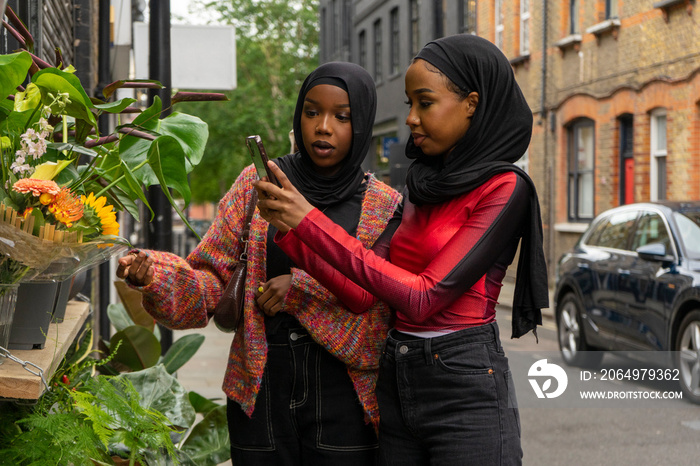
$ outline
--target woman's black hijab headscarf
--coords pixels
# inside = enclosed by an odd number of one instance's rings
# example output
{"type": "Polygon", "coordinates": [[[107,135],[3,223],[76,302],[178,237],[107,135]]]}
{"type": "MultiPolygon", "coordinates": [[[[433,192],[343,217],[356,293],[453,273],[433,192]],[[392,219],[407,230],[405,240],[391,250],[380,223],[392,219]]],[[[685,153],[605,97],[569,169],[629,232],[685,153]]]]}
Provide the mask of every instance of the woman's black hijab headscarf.
{"type": "Polygon", "coordinates": [[[321,208],[344,201],[356,194],[364,178],[361,164],[370,147],[376,108],[376,92],[374,82],[366,70],[358,65],[346,62],[330,62],[320,66],[309,75],[303,83],[299,93],[293,120],[294,137],[298,147],[298,152],[279,158],[275,160],[294,185],[313,206],[321,208]],[[340,171],[332,176],[323,176],[314,171],[314,165],[305,148],[302,136],[301,121],[305,97],[309,90],[318,84],[332,84],[347,91],[349,98],[353,136],[350,152],[341,163],[340,171]]]}
{"type": "Polygon", "coordinates": [[[512,338],[517,338],[541,325],[541,309],[548,307],[548,280],[542,244],[543,238],[539,204],[534,184],[528,175],[514,164],[527,151],[532,131],[532,113],[515,79],[509,61],[495,45],[480,37],[468,34],[447,36],[429,43],[415,57],[428,62],[438,69],[463,91],[479,93],[479,101],[468,130],[443,163],[442,157],[425,156],[410,136],[406,149],[407,157],[415,159],[409,168],[406,181],[410,201],[418,205],[440,203],[476,188],[498,173],[513,171],[525,179],[531,188],[529,222],[524,228],[513,305],[512,338]]]}

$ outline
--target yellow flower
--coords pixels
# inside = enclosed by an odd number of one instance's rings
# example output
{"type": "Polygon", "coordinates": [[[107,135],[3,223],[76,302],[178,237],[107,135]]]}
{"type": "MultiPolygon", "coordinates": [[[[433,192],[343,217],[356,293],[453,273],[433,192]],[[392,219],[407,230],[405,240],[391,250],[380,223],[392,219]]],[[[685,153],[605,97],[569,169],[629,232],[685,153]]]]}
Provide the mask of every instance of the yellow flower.
{"type": "Polygon", "coordinates": [[[101,196],[97,199],[93,193],[91,193],[87,196],[81,195],[81,200],[84,206],[88,208],[93,214],[99,218],[103,235],[112,235],[117,236],[119,233],[119,225],[116,219],[116,213],[112,205],[106,205],[107,197],[101,196]]]}
{"type": "Polygon", "coordinates": [[[47,193],[42,193],[39,198],[39,202],[43,205],[48,205],[52,203],[55,197],[54,195],[47,193]]]}

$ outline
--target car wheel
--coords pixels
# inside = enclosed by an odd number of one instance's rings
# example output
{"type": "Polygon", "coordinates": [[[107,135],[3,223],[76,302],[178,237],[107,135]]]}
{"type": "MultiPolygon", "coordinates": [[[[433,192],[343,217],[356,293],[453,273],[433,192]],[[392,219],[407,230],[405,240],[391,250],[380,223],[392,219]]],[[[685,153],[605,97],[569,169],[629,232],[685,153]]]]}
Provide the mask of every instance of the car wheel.
{"type": "Polygon", "coordinates": [[[593,348],[587,344],[581,323],[581,312],[582,306],[579,300],[574,293],[569,293],[564,296],[558,308],[558,320],[557,325],[559,345],[564,362],[568,365],[580,367],[588,367],[597,366],[601,361],[604,353],[593,348]]]}
{"type": "Polygon", "coordinates": [[[680,382],[685,398],[689,399],[692,403],[700,404],[700,310],[693,310],[685,317],[681,323],[676,341],[676,366],[679,370],[680,382]]]}

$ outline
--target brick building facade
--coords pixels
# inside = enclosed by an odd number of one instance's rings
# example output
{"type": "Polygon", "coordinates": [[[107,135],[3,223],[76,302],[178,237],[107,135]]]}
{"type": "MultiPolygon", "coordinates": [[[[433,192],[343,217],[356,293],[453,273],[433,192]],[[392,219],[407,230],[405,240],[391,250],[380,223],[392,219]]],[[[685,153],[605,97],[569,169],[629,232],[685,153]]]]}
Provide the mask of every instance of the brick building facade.
{"type": "Polygon", "coordinates": [[[381,171],[385,166],[393,185],[401,187],[406,163],[402,149],[410,133],[404,124],[407,111],[403,91],[403,73],[417,50],[432,38],[463,32],[474,33],[496,43],[510,60],[517,79],[534,114],[533,138],[523,163],[539,189],[545,232],[545,249],[553,280],[557,258],[576,241],[595,215],[611,207],[626,203],[663,199],[700,199],[700,13],[694,0],[341,0],[320,0],[321,61],[346,60],[361,64],[375,77],[379,98],[375,134],[377,153],[367,158],[367,166],[381,171]]]}

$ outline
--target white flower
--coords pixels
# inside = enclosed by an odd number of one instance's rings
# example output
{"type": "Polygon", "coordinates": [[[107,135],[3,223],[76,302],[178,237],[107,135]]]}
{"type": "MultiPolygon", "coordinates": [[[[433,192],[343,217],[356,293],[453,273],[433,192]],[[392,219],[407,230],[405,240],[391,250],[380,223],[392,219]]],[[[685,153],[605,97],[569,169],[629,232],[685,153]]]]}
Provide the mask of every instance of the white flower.
{"type": "Polygon", "coordinates": [[[16,161],[12,163],[10,167],[14,174],[23,174],[28,172],[32,170],[32,167],[28,164],[23,164],[20,162],[16,161]]]}
{"type": "Polygon", "coordinates": [[[45,132],[52,132],[54,128],[48,122],[44,117],[40,117],[38,124],[39,124],[39,128],[42,133],[45,132]]]}

